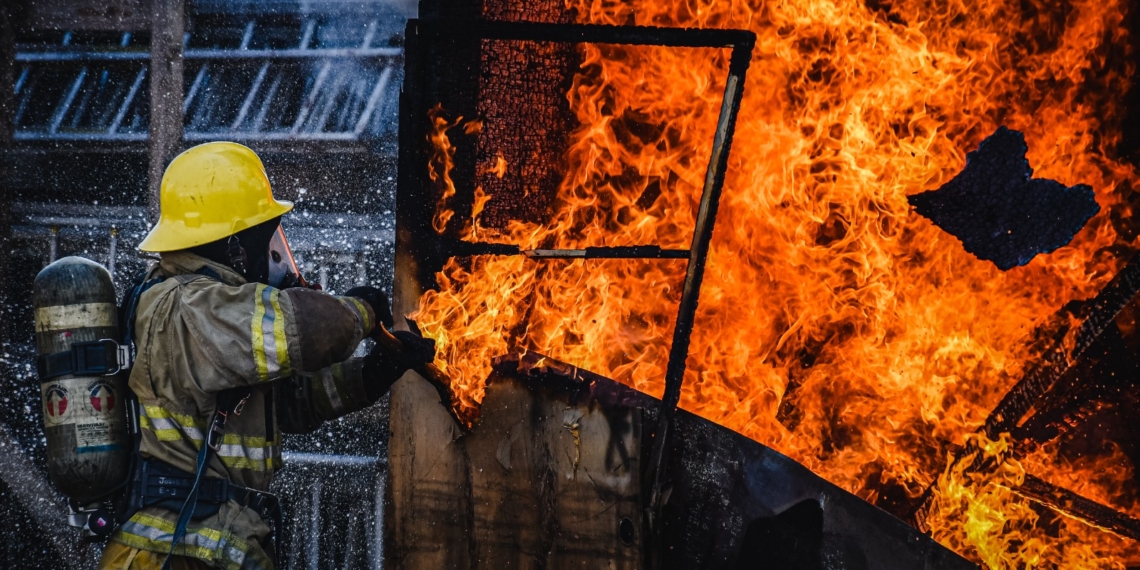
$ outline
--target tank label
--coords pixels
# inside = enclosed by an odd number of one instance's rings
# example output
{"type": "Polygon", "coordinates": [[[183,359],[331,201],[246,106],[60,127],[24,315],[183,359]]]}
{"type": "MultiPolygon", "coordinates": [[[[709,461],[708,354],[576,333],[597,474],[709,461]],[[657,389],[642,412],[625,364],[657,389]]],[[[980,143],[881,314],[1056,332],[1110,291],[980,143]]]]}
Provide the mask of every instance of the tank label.
{"type": "Polygon", "coordinates": [[[45,428],[74,425],[78,453],[106,451],[120,448],[114,434],[121,431],[125,420],[123,397],[120,386],[121,380],[111,377],[67,378],[42,385],[45,428]]]}
{"type": "Polygon", "coordinates": [[[37,308],[35,314],[36,332],[46,332],[94,327],[112,327],[116,325],[117,307],[111,303],[88,303],[43,307],[37,308]]]}

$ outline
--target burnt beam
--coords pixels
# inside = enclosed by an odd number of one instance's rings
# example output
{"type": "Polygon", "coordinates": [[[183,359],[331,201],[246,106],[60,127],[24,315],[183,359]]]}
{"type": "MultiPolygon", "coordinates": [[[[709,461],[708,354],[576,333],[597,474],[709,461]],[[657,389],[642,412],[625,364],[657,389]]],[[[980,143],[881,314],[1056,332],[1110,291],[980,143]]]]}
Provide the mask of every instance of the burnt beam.
{"type": "MultiPolygon", "coordinates": [[[[990,439],[995,439],[1005,432],[1014,435],[1021,445],[1015,447],[1013,456],[1018,457],[1034,446],[1069,430],[1089,408],[1089,378],[1098,356],[1098,348],[1112,343],[1114,336],[1119,337],[1120,331],[1117,322],[1140,290],[1140,255],[1136,255],[1083,309],[1084,319],[1075,331],[1057,335],[1039,359],[1005,396],[989,415],[980,430],[990,439]]],[[[927,488],[911,512],[914,524],[921,529],[926,530],[925,516],[935,492],[936,480],[927,488]]],[[[977,451],[974,445],[966,445],[953,457],[952,465],[977,451]]],[[[977,470],[992,467],[992,462],[976,462],[970,469],[977,470]]]]}
{"type": "Polygon", "coordinates": [[[662,503],[662,469],[668,454],[668,443],[681,393],[689,347],[706,262],[726,173],[730,148],[744,89],[745,77],[751,56],[750,43],[733,49],[723,98],[699,207],[673,336],[666,370],[665,387],[646,479],[650,487],[645,514],[653,542],[648,554],[649,567],[662,568],[662,557],[666,556],[659,523],[662,503]]]}
{"type": "Polygon", "coordinates": [[[1140,540],[1140,520],[1061,487],[1053,485],[1039,478],[1027,474],[1023,483],[1011,490],[1024,497],[1042,504],[1064,514],[1084,521],[1089,524],[1135,540],[1140,540]]]}
{"type": "MultiPolygon", "coordinates": [[[[639,426],[654,422],[662,410],[660,400],[604,377],[532,351],[518,350],[495,359],[479,422],[463,437],[434,399],[430,386],[409,374],[393,392],[392,441],[390,449],[390,511],[386,563],[404,568],[491,566],[502,567],[540,562],[547,569],[593,567],[644,568],[641,555],[649,540],[636,520],[645,499],[636,472],[648,457],[654,437],[639,426]],[[416,391],[423,397],[401,403],[416,391]]],[[[665,467],[671,489],[662,506],[661,531],[669,550],[660,560],[662,569],[754,568],[757,561],[783,568],[872,568],[964,570],[975,566],[899,520],[817,476],[803,466],[761,444],[683,410],[676,411],[676,430],[686,436],[672,439],[665,467]]]]}
{"type": "Polygon", "coordinates": [[[1088,305],[1087,315],[1076,332],[1075,342],[1070,350],[1063,339],[1059,339],[1006,395],[988,416],[984,425],[985,433],[992,438],[1012,430],[1048,390],[1068,372],[1078,366],[1091,348],[1110,327],[1116,318],[1140,290],[1140,256],[1134,256],[1128,263],[1088,305]]]}
{"type": "Polygon", "coordinates": [[[731,29],[727,30],[638,26],[615,26],[584,24],[554,24],[531,22],[478,20],[480,21],[418,21],[422,33],[450,38],[483,39],[509,41],[520,41],[641,45],[696,48],[705,47],[747,48],[749,52],[757,39],[752,31],[731,29]]]}

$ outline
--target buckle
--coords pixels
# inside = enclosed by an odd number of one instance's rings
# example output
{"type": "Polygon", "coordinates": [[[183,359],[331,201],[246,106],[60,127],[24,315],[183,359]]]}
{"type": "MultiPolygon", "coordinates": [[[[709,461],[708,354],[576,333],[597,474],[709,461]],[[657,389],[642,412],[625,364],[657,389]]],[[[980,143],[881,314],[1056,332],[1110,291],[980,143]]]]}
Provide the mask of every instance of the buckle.
{"type": "Polygon", "coordinates": [[[102,339],[97,341],[74,343],[71,347],[72,374],[79,375],[115,375],[123,368],[120,364],[118,356],[121,347],[112,339],[102,339]]]}
{"type": "Polygon", "coordinates": [[[112,339],[103,339],[95,341],[73,343],[67,351],[41,355],[37,359],[37,371],[42,381],[65,375],[86,376],[113,375],[131,367],[131,351],[129,345],[120,345],[112,339]]]}
{"type": "Polygon", "coordinates": [[[227,413],[221,410],[217,411],[207,434],[206,445],[217,453],[223,439],[224,429],[227,422],[227,413]]]}
{"type": "Polygon", "coordinates": [[[131,368],[133,364],[131,345],[116,345],[117,349],[117,353],[119,370],[126,370],[131,368]]]}
{"type": "Polygon", "coordinates": [[[235,406],[233,412],[235,415],[240,416],[249,397],[248,395],[244,396],[235,406]]]}

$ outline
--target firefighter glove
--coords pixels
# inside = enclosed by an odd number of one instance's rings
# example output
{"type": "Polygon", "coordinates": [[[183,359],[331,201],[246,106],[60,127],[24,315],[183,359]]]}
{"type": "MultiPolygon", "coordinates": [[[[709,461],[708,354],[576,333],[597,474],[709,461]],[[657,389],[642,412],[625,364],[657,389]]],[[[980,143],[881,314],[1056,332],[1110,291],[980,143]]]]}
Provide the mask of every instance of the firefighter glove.
{"type": "Polygon", "coordinates": [[[403,351],[393,352],[378,343],[363,360],[363,373],[365,392],[370,401],[376,401],[408,370],[431,362],[434,358],[434,340],[423,338],[409,331],[394,331],[393,335],[403,344],[403,351]]]}
{"type": "Polygon", "coordinates": [[[393,328],[393,318],[388,299],[385,293],[377,288],[369,286],[361,286],[350,289],[343,296],[353,297],[362,300],[370,306],[379,322],[389,329],[393,328]]]}

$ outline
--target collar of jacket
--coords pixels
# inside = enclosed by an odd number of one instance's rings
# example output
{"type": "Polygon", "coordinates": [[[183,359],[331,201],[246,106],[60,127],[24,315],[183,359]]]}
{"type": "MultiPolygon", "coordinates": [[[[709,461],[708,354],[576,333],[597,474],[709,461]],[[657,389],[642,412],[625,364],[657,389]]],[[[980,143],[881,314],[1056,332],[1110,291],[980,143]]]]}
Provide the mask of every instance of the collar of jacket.
{"type": "Polygon", "coordinates": [[[170,277],[187,274],[203,273],[211,277],[218,278],[222,283],[232,286],[238,286],[248,283],[243,277],[231,268],[198,255],[185,251],[174,251],[161,254],[160,266],[163,272],[170,277]],[[206,268],[210,271],[204,272],[202,268],[206,268]]]}

